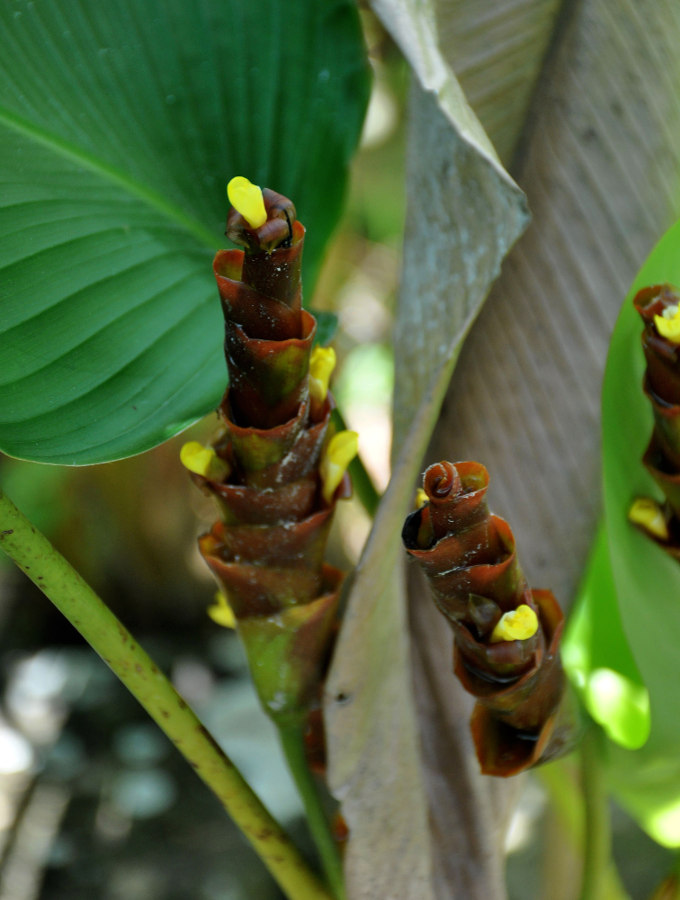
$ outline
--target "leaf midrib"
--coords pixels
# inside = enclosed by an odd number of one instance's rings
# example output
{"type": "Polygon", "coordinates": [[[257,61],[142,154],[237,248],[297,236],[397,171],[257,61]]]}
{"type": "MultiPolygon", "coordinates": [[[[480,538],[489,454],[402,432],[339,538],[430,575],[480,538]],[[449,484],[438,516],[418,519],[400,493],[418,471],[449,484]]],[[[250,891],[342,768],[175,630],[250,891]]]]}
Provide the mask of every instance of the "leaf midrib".
{"type": "Polygon", "coordinates": [[[122,188],[132,196],[159,212],[191,235],[202,245],[214,252],[217,248],[217,241],[211,231],[180,208],[169,202],[159,193],[141,184],[115,167],[26,120],[0,105],[0,123],[47,147],[56,154],[72,161],[122,188]]]}

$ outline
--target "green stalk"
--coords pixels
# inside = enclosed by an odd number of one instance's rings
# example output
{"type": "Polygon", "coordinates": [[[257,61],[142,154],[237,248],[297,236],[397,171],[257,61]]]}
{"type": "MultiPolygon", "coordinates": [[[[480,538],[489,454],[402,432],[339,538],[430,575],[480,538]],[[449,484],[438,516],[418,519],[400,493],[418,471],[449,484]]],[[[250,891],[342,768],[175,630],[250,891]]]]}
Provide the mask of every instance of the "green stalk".
{"type": "Polygon", "coordinates": [[[316,783],[307,763],[304,744],[304,725],[296,723],[281,726],[277,724],[283,751],[290,770],[304,806],[307,824],[315,842],[329,886],[337,900],[345,900],[344,879],[342,863],[337,844],[332,834],[327,816],[324,810],[316,783]]]}
{"type": "Polygon", "coordinates": [[[604,783],[602,767],[602,747],[603,735],[599,727],[592,723],[586,729],[580,746],[581,780],[584,799],[585,826],[584,831],[584,861],[580,900],[598,900],[602,899],[607,870],[611,863],[611,831],[608,798],[604,783]]]}
{"type": "Polygon", "coordinates": [[[0,490],[0,547],[44,593],[75,627],[137,699],[217,797],[236,824],[250,842],[281,888],[291,900],[332,900],[331,896],[310,869],[288,836],[263,805],[242,776],[171,684],[113,614],[71,566],[0,490]]]}
{"type": "MultiPolygon", "coordinates": [[[[565,851],[572,859],[582,862],[589,851],[585,847],[585,854],[581,853],[585,841],[590,840],[586,824],[587,810],[588,804],[580,785],[575,757],[568,757],[537,768],[536,775],[548,793],[551,808],[560,821],[564,837],[564,842],[568,847],[553,848],[553,852],[565,851]]],[[[613,860],[608,858],[602,878],[598,900],[631,900],[622,884],[613,860]]],[[[552,886],[552,874],[546,869],[546,879],[541,897],[547,896],[552,886]]]]}

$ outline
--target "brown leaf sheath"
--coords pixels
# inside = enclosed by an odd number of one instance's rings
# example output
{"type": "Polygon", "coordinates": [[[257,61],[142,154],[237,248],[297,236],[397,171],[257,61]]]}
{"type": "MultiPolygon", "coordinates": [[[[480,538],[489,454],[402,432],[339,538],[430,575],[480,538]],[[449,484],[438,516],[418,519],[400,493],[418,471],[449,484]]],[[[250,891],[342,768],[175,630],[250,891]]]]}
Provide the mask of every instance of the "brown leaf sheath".
{"type": "Polygon", "coordinates": [[[336,500],[350,493],[350,481],[346,476],[329,506],[321,497],[319,465],[329,430],[332,397],[313,402],[308,389],[309,362],[316,326],[315,318],[301,307],[301,263],[305,232],[291,201],[269,190],[262,191],[268,220],[255,230],[232,208],[227,221],[227,236],[246,249],[218,251],[213,265],[225,320],[225,353],[230,383],[219,409],[223,425],[213,444],[216,454],[230,465],[230,475],[220,482],[193,474],[194,481],[217,500],[222,518],[199,541],[200,550],[225,593],[235,614],[261,700],[273,718],[303,720],[317,702],[334,635],[343,574],[322,562],[336,500]]]}
{"type": "Polygon", "coordinates": [[[647,532],[656,542],[672,555],[680,558],[680,344],[676,344],[660,335],[654,323],[654,316],[662,314],[666,308],[680,304],[680,295],[672,285],[664,284],[644,288],[637,293],[633,302],[644,323],[642,335],[642,345],[647,365],[644,381],[644,391],[652,407],[654,418],[654,429],[643,459],[644,464],[665,495],[668,502],[666,514],[670,538],[668,542],[659,539],[647,532]]]}
{"type": "Polygon", "coordinates": [[[572,727],[570,704],[565,701],[565,682],[558,651],[564,617],[551,591],[529,589],[518,561],[512,531],[505,521],[489,512],[485,498],[489,480],[485,466],[474,462],[443,462],[429,466],[424,477],[424,489],[429,501],[407,517],[402,534],[407,552],[420,563],[429,581],[437,607],[447,619],[454,633],[454,670],[465,689],[477,699],[470,725],[482,773],[507,777],[568,751],[572,727]],[[528,639],[490,643],[491,633],[503,614],[523,604],[530,606],[538,616],[539,630],[528,639]]]}

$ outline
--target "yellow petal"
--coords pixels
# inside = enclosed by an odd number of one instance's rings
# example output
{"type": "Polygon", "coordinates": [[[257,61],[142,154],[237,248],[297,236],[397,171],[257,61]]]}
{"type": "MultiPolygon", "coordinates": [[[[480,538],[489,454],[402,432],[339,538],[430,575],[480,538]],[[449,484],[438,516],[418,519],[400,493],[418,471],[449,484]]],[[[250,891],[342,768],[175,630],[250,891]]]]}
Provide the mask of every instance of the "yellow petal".
{"type": "Polygon", "coordinates": [[[665,518],[661,508],[657,503],[650,498],[639,498],[634,501],[629,510],[628,515],[628,520],[641,527],[656,537],[664,541],[669,540],[669,534],[665,518]]]}
{"type": "Polygon", "coordinates": [[[429,501],[429,498],[426,492],[422,488],[418,488],[416,491],[414,503],[414,508],[418,509],[430,502],[429,501]]]}
{"type": "Polygon", "coordinates": [[[358,436],[357,432],[346,430],[339,432],[332,437],[327,446],[320,465],[320,471],[322,479],[322,495],[325,502],[330,504],[334,494],[343,478],[348,466],[358,451],[358,436]]]}
{"type": "Polygon", "coordinates": [[[522,604],[514,610],[504,613],[494,628],[490,638],[490,643],[518,640],[525,640],[533,636],[538,629],[538,617],[532,608],[526,604],[522,604]]]}
{"type": "Polygon", "coordinates": [[[218,625],[228,628],[235,629],[237,620],[233,611],[224,593],[218,591],[215,596],[215,604],[209,607],[207,611],[211,619],[218,625]]]}
{"type": "Polygon", "coordinates": [[[220,459],[212,448],[204,446],[195,440],[184,444],[180,451],[180,462],[190,471],[213,481],[222,481],[230,474],[230,467],[224,460],[220,459]]]}
{"type": "Polygon", "coordinates": [[[268,220],[261,189],[242,176],[236,176],[230,180],[227,189],[229,201],[239,214],[244,217],[252,229],[258,229],[268,220]]]}
{"type": "Polygon", "coordinates": [[[314,399],[322,402],[326,399],[330,378],[336,364],[336,355],[333,348],[316,347],[312,352],[310,360],[309,379],[309,387],[310,393],[314,399]]]}
{"type": "Polygon", "coordinates": [[[661,315],[654,315],[654,323],[657,331],[660,335],[673,343],[680,343],[680,306],[670,306],[665,309],[661,315]]]}

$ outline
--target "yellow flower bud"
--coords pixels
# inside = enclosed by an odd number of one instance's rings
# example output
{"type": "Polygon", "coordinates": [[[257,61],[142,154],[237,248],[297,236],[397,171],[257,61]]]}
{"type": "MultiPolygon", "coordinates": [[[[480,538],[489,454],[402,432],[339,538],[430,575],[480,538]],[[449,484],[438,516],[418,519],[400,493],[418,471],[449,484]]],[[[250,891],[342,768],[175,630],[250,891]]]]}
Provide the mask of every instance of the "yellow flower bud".
{"type": "Polygon", "coordinates": [[[224,593],[218,591],[215,595],[215,604],[209,607],[207,611],[211,619],[217,624],[224,627],[234,629],[236,628],[236,617],[224,593]]]}
{"type": "Polygon", "coordinates": [[[326,398],[330,378],[336,364],[336,355],[333,348],[328,348],[316,347],[312,352],[310,360],[309,379],[309,390],[312,397],[316,400],[323,402],[326,398]]]}
{"type": "Polygon", "coordinates": [[[532,608],[526,604],[522,604],[514,610],[504,613],[494,628],[490,638],[490,643],[518,640],[525,640],[533,636],[538,631],[538,617],[532,608]]]}
{"type": "Polygon", "coordinates": [[[650,498],[639,498],[634,501],[629,510],[628,516],[629,521],[639,526],[654,536],[664,541],[669,540],[669,534],[664,514],[661,508],[655,501],[650,498]]]}
{"type": "Polygon", "coordinates": [[[415,493],[414,506],[415,509],[419,509],[423,506],[429,502],[429,498],[426,492],[422,488],[418,488],[415,493]]]}
{"type": "Polygon", "coordinates": [[[654,323],[657,331],[660,335],[673,343],[680,344],[680,306],[670,306],[663,310],[662,315],[654,315],[654,323]]]}
{"type": "Polygon", "coordinates": [[[190,471],[213,481],[221,481],[228,477],[230,470],[228,463],[218,457],[212,448],[204,446],[195,440],[184,444],[180,451],[180,462],[190,471]]]}
{"type": "Polygon", "coordinates": [[[247,221],[251,228],[258,229],[268,220],[261,189],[242,176],[237,176],[231,179],[227,187],[228,198],[231,204],[242,217],[247,221]]]}
{"type": "Polygon", "coordinates": [[[320,464],[320,470],[322,481],[322,495],[325,502],[330,504],[334,494],[343,478],[348,466],[358,451],[358,433],[353,431],[345,430],[337,433],[330,439],[320,464]]]}

